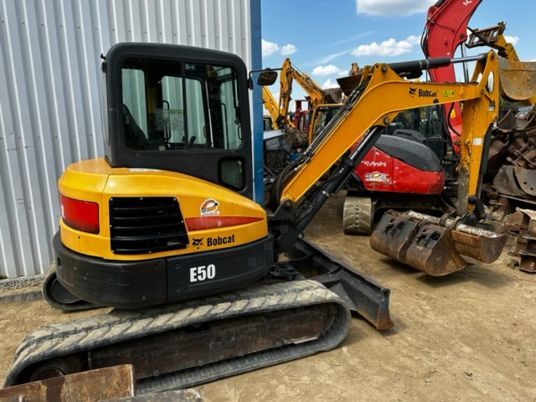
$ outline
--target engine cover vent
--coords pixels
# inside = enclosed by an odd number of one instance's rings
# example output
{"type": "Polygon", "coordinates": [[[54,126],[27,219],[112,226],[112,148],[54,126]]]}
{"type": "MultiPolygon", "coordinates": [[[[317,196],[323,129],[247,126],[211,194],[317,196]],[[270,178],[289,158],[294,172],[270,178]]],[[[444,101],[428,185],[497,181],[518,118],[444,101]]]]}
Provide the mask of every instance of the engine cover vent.
{"type": "Polygon", "coordinates": [[[111,248],[114,253],[121,254],[142,254],[166,251],[185,248],[188,243],[187,232],[177,199],[173,197],[117,197],[109,199],[111,248]]]}

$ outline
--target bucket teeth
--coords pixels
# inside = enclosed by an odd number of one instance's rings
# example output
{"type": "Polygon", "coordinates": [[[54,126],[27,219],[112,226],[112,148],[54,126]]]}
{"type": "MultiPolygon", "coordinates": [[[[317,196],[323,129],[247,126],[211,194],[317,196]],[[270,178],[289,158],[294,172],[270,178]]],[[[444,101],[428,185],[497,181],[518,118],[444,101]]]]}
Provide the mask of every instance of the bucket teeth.
{"type": "Polygon", "coordinates": [[[433,276],[444,276],[464,268],[471,264],[463,256],[467,256],[486,263],[494,262],[499,256],[506,241],[506,235],[499,235],[489,231],[461,224],[456,226],[443,225],[437,218],[420,214],[389,211],[382,216],[370,239],[370,244],[373,249],[402,263],[433,276]]]}

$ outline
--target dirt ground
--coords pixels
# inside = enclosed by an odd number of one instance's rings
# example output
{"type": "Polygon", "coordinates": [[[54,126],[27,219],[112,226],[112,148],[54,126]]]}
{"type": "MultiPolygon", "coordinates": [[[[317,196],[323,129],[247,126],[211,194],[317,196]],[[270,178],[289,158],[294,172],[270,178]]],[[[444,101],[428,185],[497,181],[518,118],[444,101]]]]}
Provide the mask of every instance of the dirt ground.
{"type": "MultiPolygon", "coordinates": [[[[385,400],[464,401],[468,400],[523,401],[536,401],[536,277],[506,267],[507,257],[490,266],[476,266],[444,278],[432,278],[391,261],[370,249],[367,238],[344,236],[340,226],[341,197],[336,197],[327,204],[308,230],[307,236],[333,254],[343,256],[361,271],[392,290],[390,311],[396,328],[380,334],[363,320],[355,317],[348,337],[338,349],[311,357],[234,377],[199,387],[205,401],[326,401],[385,400]]],[[[16,348],[25,334],[43,324],[79,318],[90,313],[64,314],[51,310],[43,300],[25,301],[18,300],[0,303],[0,378],[4,378],[16,348]]]]}

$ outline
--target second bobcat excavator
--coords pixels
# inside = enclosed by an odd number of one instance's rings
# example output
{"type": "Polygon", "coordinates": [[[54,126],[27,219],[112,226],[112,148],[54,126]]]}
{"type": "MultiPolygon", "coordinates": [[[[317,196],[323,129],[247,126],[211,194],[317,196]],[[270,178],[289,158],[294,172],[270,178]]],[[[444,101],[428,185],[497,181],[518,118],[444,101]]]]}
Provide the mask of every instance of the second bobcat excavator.
{"type": "MultiPolygon", "coordinates": [[[[478,79],[470,83],[436,83],[407,81],[428,68],[458,62],[445,58],[364,67],[361,82],[340,111],[294,162],[277,177],[271,202],[265,209],[252,200],[253,177],[247,72],[244,63],[234,55],[206,49],[157,44],[125,43],[111,47],[102,66],[106,74],[108,122],[105,158],[78,162],[68,167],[58,183],[62,214],[59,231],[54,238],[55,269],[50,272],[44,295],[54,307],[68,310],[84,304],[116,307],[111,313],[71,322],[50,325],[28,335],[17,350],[5,386],[125,363],[133,364],[139,393],[189,386],[333,349],[343,341],[350,327],[351,311],[357,312],[380,330],[393,326],[388,313],[389,292],[303,239],[304,230],[331,194],[339,189],[390,122],[403,110],[458,101],[463,103],[464,146],[476,157],[463,160],[461,177],[468,182],[463,191],[477,187],[483,135],[495,119],[498,102],[498,58],[494,52],[474,57],[478,79]]],[[[270,84],[275,79],[271,70],[259,74],[258,84],[270,84]]]]}

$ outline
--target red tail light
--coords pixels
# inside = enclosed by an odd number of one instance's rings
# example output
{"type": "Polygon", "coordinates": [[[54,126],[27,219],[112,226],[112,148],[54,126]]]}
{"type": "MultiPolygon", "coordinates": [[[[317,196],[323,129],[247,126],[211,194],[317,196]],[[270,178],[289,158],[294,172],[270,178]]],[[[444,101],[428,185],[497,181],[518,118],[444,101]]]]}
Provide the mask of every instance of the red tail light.
{"type": "Polygon", "coordinates": [[[60,195],[61,212],[64,223],[68,226],[74,229],[95,234],[99,232],[99,207],[97,203],[70,198],[60,195]]]}

